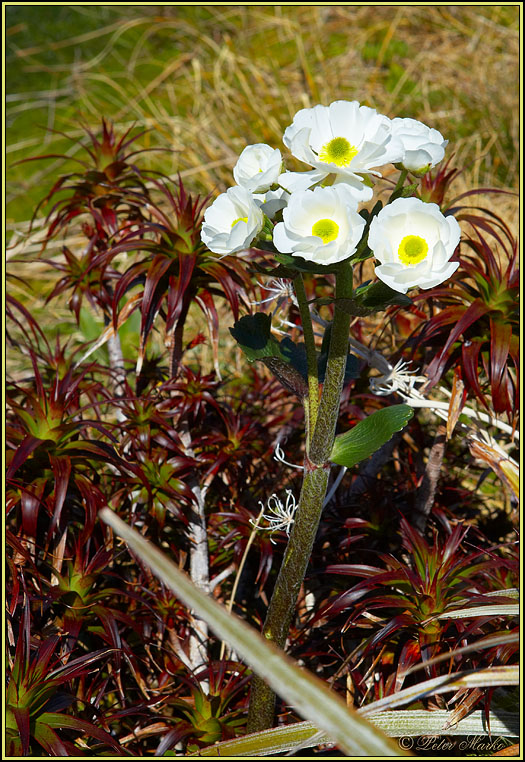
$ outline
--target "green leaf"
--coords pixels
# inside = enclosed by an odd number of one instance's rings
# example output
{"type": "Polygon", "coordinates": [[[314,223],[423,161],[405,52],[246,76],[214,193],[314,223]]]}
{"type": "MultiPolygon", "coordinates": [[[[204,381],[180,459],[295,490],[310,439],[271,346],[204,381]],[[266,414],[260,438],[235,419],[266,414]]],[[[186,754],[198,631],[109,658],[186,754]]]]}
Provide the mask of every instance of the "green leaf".
{"type": "Polygon", "coordinates": [[[68,729],[88,735],[108,745],[119,753],[122,753],[122,748],[116,740],[106,731],[102,728],[96,726],[89,722],[79,718],[60,713],[48,712],[40,715],[38,722],[52,728],[68,729]]]}
{"type": "Polygon", "coordinates": [[[198,616],[207,622],[218,638],[227,642],[252,669],[256,672],[289,704],[306,719],[313,720],[347,755],[368,756],[401,756],[406,754],[375,727],[354,712],[350,711],[343,700],[320,679],[302,668],[238,616],[228,612],[226,608],[197,588],[187,575],[138,532],[127,525],[109,509],[105,508],[99,512],[100,518],[112,527],[117,534],[124,539],[130,548],[158,577],[169,588],[198,616]]]}
{"type": "MultiPolygon", "coordinates": [[[[220,742],[214,745],[200,749],[190,756],[234,757],[257,756],[272,756],[303,748],[309,748],[314,745],[330,743],[330,739],[311,722],[299,722],[220,742]]],[[[408,710],[385,711],[369,715],[369,719],[390,737],[404,737],[439,736],[443,728],[454,718],[454,712],[445,710],[419,710],[408,710]]],[[[476,735],[488,737],[490,733],[494,737],[519,737],[520,724],[518,712],[491,712],[488,723],[483,710],[478,710],[447,728],[447,736],[461,736],[476,735]]]]}
{"type": "Polygon", "coordinates": [[[401,197],[406,198],[413,196],[414,194],[417,190],[419,186],[419,184],[417,183],[413,183],[408,185],[403,188],[401,193],[401,197]]]}
{"type": "Polygon", "coordinates": [[[284,337],[280,343],[280,350],[281,354],[306,381],[308,377],[308,370],[306,349],[304,343],[295,343],[288,337],[284,337]]]}
{"type": "Polygon", "coordinates": [[[370,213],[365,208],[358,213],[362,216],[366,223],[363,234],[354,254],[349,258],[352,265],[359,263],[373,256],[373,253],[368,246],[368,236],[370,225],[373,219],[381,210],[383,206],[382,202],[378,200],[370,213]]]}
{"type": "Polygon", "coordinates": [[[395,200],[399,198],[405,198],[413,196],[420,184],[417,183],[413,183],[398,189],[392,193],[388,203],[391,203],[395,200]]]}
{"type": "Polygon", "coordinates": [[[412,304],[412,300],[404,294],[392,289],[381,280],[369,283],[357,289],[355,293],[355,298],[357,302],[368,308],[379,309],[383,309],[387,306],[393,304],[407,305],[412,304]]]}
{"type": "Polygon", "coordinates": [[[350,430],[336,437],[330,458],[331,462],[350,468],[379,450],[395,433],[403,428],[414,414],[411,407],[407,405],[394,405],[377,411],[360,422],[350,430]]]}
{"type": "Polygon", "coordinates": [[[267,357],[275,357],[283,359],[279,346],[279,342],[271,335],[271,316],[264,313],[256,313],[253,315],[248,315],[240,319],[230,330],[231,335],[238,343],[250,362],[267,357]]]}
{"type": "Polygon", "coordinates": [[[306,352],[303,344],[295,344],[286,336],[280,344],[271,334],[271,317],[263,312],[241,318],[230,330],[232,335],[240,345],[249,362],[253,362],[257,360],[263,361],[285,388],[303,399],[308,393],[306,352]]]}

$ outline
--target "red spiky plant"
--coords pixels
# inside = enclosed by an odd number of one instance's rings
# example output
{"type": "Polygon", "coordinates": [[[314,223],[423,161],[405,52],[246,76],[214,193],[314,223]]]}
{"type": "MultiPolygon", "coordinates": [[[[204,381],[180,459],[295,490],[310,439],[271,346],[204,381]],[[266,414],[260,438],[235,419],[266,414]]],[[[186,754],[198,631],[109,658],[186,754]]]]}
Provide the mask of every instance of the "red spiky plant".
{"type": "MultiPolygon", "coordinates": [[[[142,168],[143,151],[133,148],[140,135],[121,135],[104,119],[99,136],[90,130],[78,171],[60,176],[42,203],[50,204],[43,239],[43,251],[51,239],[74,233],[83,241],[46,260],[59,274],[47,302],[66,300],[78,323],[82,308],[96,309],[107,324],[97,346],[115,337],[133,311],[140,310],[139,346],[118,367],[79,359],[87,347],[73,343],[50,346],[43,330],[28,308],[9,296],[9,339],[27,364],[23,376],[8,382],[7,428],[8,650],[7,739],[12,755],[88,756],[164,754],[182,746],[187,753],[243,732],[250,675],[210,634],[203,663],[190,658],[197,623],[190,612],[95,517],[106,504],[187,569],[195,546],[195,515],[201,508],[209,559],[208,591],[258,626],[262,620],[285,544],[285,532],[254,532],[253,525],[269,495],[295,486],[295,476],[270,456],[281,441],[291,462],[302,461],[298,404],[287,391],[252,368],[240,378],[223,380],[190,360],[187,350],[205,339],[189,318],[194,304],[209,326],[218,368],[217,331],[223,305],[236,317],[254,287],[238,257],[213,258],[199,241],[204,200],[191,195],[183,184],[142,168]],[[153,336],[160,326],[165,346],[154,346],[153,336]]],[[[433,439],[432,427],[415,417],[377,478],[359,474],[366,486],[352,498],[354,476],[348,474],[326,509],[290,636],[290,651],[344,694],[351,683],[356,704],[363,705],[418,679],[407,670],[459,646],[476,648],[485,636],[508,632],[514,626],[503,620],[438,619],[458,605],[475,606],[489,593],[516,585],[516,560],[508,540],[485,538],[475,521],[483,501],[454,477],[452,465],[444,471],[425,537],[409,523],[425,466],[423,454],[433,439]]],[[[486,210],[476,214],[458,208],[461,197],[448,206],[475,231],[462,242],[460,270],[448,287],[427,292],[410,308],[424,324],[411,339],[413,351],[428,363],[434,383],[459,367],[471,394],[490,410],[513,414],[516,398],[516,249],[507,227],[486,210]]],[[[343,416],[353,423],[378,404],[361,377],[352,379],[343,392],[343,416]]],[[[456,668],[515,663],[513,644],[453,656],[456,668]]],[[[445,207],[448,185],[457,170],[447,168],[421,179],[420,195],[445,207]]],[[[309,295],[321,300],[329,290],[323,277],[308,282],[309,295]]],[[[484,697],[469,694],[450,703],[461,712],[484,697]]],[[[352,327],[361,342],[370,334],[365,318],[352,327]]],[[[429,666],[430,674],[445,674],[448,661],[429,666]]]]}

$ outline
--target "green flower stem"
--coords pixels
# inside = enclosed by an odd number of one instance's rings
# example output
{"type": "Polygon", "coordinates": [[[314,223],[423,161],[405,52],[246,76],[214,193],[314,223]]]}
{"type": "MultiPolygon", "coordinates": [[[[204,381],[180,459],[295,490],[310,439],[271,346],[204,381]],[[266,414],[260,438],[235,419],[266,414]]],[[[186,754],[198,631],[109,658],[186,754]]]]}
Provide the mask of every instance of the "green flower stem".
{"type": "MultiPolygon", "coordinates": [[[[329,459],[334,440],[348,349],[350,315],[338,308],[336,300],[335,311],[325,380],[309,454],[305,459],[305,468],[300,499],[290,537],[268,610],[263,632],[266,637],[284,650],[300,587],[304,578],[319,524],[328,482],[330,468],[329,459]]],[[[251,691],[247,732],[254,732],[272,727],[275,703],[275,694],[260,677],[254,677],[251,691]]],[[[350,298],[352,293],[352,267],[346,260],[342,265],[336,279],[336,298],[350,298]]]]}
{"type": "Polygon", "coordinates": [[[402,189],[406,179],[408,175],[408,170],[403,168],[400,172],[396,185],[389,199],[389,203],[395,195],[402,189]]]}
{"type": "Polygon", "coordinates": [[[303,275],[299,274],[293,280],[294,287],[296,295],[303,328],[303,332],[307,357],[308,379],[308,412],[306,417],[307,425],[307,445],[309,445],[310,438],[315,426],[319,401],[319,390],[316,348],[311,317],[304,284],[303,275]]]}
{"type": "Polygon", "coordinates": [[[333,446],[347,359],[349,339],[350,314],[337,307],[337,299],[350,299],[352,295],[352,269],[349,261],[344,261],[336,278],[336,301],[326,374],[317,420],[312,439],[309,456],[313,463],[322,466],[327,463],[333,446]]]}
{"type": "MultiPolygon", "coordinates": [[[[284,650],[298,595],[306,570],[314,542],[321,514],[329,476],[329,468],[316,468],[315,470],[305,471],[300,499],[286,551],[268,610],[263,632],[264,636],[284,650]]],[[[248,734],[272,727],[275,709],[275,692],[259,677],[254,675],[251,689],[247,729],[248,734]]]]}

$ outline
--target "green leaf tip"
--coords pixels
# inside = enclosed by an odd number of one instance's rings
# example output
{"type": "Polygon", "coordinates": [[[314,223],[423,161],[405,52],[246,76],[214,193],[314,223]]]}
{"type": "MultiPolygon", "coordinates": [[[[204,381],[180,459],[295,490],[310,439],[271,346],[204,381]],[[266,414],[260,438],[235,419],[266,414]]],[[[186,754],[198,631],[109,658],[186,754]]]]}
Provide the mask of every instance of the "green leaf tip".
{"type": "Polygon", "coordinates": [[[389,441],[394,434],[404,428],[413,415],[413,411],[410,406],[402,404],[391,406],[375,412],[360,422],[350,430],[336,437],[330,458],[333,463],[350,468],[373,454],[389,441]]]}

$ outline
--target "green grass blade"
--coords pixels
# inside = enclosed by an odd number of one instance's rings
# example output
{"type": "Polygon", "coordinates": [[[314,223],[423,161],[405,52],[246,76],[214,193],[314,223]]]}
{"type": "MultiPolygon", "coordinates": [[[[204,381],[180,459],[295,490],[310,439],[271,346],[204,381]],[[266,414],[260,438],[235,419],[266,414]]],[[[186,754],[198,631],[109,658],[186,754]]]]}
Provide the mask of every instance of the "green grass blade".
{"type": "Polygon", "coordinates": [[[477,670],[468,670],[448,675],[444,675],[421,682],[378,700],[361,708],[358,713],[368,717],[376,712],[391,709],[417,701],[422,698],[467,688],[481,688],[501,686],[514,686],[519,684],[519,666],[515,665],[490,667],[477,670]]]}
{"type": "Polygon", "coordinates": [[[439,619],[463,619],[472,617],[501,616],[519,616],[520,610],[520,603],[510,604],[501,603],[492,605],[483,605],[472,607],[467,607],[441,613],[436,617],[439,619]]]}
{"type": "MultiPolygon", "coordinates": [[[[489,736],[489,726],[492,737],[519,737],[520,723],[518,713],[491,712],[488,723],[483,710],[475,711],[452,726],[448,725],[454,713],[446,710],[399,710],[376,713],[369,716],[370,721],[390,737],[407,737],[438,736],[443,733],[446,726],[446,736],[489,736]]],[[[324,733],[319,733],[318,728],[311,722],[306,721],[251,734],[240,738],[221,742],[187,756],[206,756],[217,757],[270,756],[287,752],[299,747],[308,748],[308,740],[315,738],[315,744],[327,744],[332,740],[324,733]]]]}
{"type": "Polygon", "coordinates": [[[347,755],[376,756],[400,756],[407,754],[370,723],[349,710],[342,699],[333,692],[320,680],[299,667],[281,651],[266,641],[255,630],[204,593],[160,551],[108,509],[104,507],[99,514],[100,518],[110,526],[151,569],[184,603],[206,621],[218,637],[228,642],[255,672],[263,677],[276,692],[306,719],[312,719],[347,755]]]}

